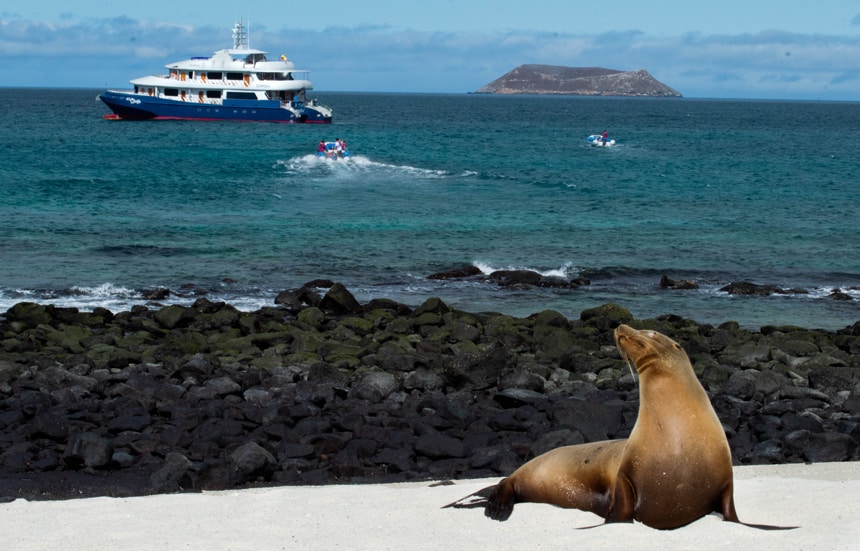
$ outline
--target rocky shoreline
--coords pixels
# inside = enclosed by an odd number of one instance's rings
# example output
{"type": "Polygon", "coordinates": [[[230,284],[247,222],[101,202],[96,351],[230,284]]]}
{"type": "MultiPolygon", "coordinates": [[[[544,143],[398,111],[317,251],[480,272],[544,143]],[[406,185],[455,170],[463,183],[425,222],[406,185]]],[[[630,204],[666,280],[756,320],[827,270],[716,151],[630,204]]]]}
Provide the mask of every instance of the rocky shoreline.
{"type": "Polygon", "coordinates": [[[383,299],[361,304],[339,283],[319,281],[279,294],[275,306],[248,313],[201,297],[191,306],[136,307],[116,314],[101,308],[92,312],[21,302],[0,317],[0,500],[136,495],[269,485],[359,483],[504,476],[530,458],[557,446],[627,436],[638,411],[637,381],[614,347],[611,331],[620,323],[660,330],[684,346],[725,427],[736,464],[860,460],[860,321],[837,332],[776,325],[749,332],[730,321],[714,327],[672,315],[638,321],[621,306],[609,304],[581,312],[579,319],[569,319],[554,311],[543,311],[526,318],[454,310],[435,297],[414,308],[383,299]]]}

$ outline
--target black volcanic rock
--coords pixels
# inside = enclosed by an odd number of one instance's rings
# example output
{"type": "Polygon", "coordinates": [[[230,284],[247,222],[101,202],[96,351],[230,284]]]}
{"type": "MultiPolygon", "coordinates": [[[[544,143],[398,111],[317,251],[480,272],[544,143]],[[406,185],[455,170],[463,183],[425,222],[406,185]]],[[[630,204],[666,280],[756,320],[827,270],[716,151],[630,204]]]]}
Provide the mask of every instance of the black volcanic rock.
{"type": "Polygon", "coordinates": [[[697,289],[700,287],[695,282],[688,280],[674,280],[665,275],[662,275],[660,283],[660,288],[665,289],[677,289],[684,290],[697,289]]]}
{"type": "Polygon", "coordinates": [[[474,93],[491,94],[581,95],[588,96],[678,97],[682,97],[680,93],[655,79],[646,70],[624,71],[594,67],[571,67],[547,65],[526,64],[518,67],[479,89],[474,93]]]}
{"type": "Polygon", "coordinates": [[[473,265],[469,265],[464,267],[456,268],[449,270],[432,274],[426,277],[429,279],[436,280],[462,279],[482,275],[483,272],[477,267],[473,265]]]}
{"type": "MultiPolygon", "coordinates": [[[[835,332],[791,326],[766,326],[751,332],[730,321],[715,327],[670,314],[640,321],[621,305],[605,304],[581,312],[577,320],[548,309],[522,319],[499,313],[461,311],[433,296],[414,309],[383,298],[357,306],[346,288],[332,283],[324,304],[299,303],[299,289],[285,305],[244,313],[227,304],[198,300],[191,306],[135,307],[129,312],[91,314],[24,302],[0,314],[0,501],[137,495],[283,484],[329,484],[507,476],[529,458],[558,446],[630,435],[640,405],[635,376],[614,345],[613,331],[621,322],[662,332],[683,345],[726,430],[734,464],[753,464],[860,460],[860,322],[835,332]]],[[[540,273],[507,273],[538,282],[540,273]]]]}

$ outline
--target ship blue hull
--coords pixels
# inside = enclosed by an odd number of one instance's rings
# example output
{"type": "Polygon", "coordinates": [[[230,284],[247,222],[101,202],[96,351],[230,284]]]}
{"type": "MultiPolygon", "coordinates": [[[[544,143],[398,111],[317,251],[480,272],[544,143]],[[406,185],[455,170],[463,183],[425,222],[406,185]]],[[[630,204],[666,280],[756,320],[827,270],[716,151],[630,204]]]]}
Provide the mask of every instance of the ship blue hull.
{"type": "Polygon", "coordinates": [[[224,120],[293,123],[331,123],[331,116],[326,116],[310,106],[297,107],[297,112],[281,107],[280,102],[276,100],[224,100],[223,105],[216,105],[177,100],[164,99],[137,94],[107,91],[98,97],[122,120],[142,120],[163,119],[186,120],[224,120]]]}
{"type": "Polygon", "coordinates": [[[332,122],[332,117],[318,110],[311,105],[306,105],[302,107],[304,120],[300,122],[315,124],[326,124],[332,122]]]}

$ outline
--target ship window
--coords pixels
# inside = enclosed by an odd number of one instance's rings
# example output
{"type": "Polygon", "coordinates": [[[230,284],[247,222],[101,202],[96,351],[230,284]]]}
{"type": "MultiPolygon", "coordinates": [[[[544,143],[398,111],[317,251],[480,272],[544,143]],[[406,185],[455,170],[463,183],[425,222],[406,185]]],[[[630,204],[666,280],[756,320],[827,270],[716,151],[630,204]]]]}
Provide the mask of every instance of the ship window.
{"type": "Polygon", "coordinates": [[[257,100],[255,92],[247,92],[227,91],[227,99],[257,100]]]}
{"type": "Polygon", "coordinates": [[[206,75],[207,79],[212,80],[219,80],[223,79],[222,72],[208,72],[206,75]]]}
{"type": "Polygon", "coordinates": [[[227,73],[226,75],[226,79],[229,80],[242,80],[244,76],[243,73],[227,73]]]}
{"type": "Polygon", "coordinates": [[[221,98],[221,91],[219,90],[207,90],[206,93],[206,97],[216,99],[221,98]]]}
{"type": "Polygon", "coordinates": [[[164,91],[164,95],[167,96],[177,96],[180,94],[179,93],[178,89],[170,88],[165,88],[164,91]]]}
{"type": "Polygon", "coordinates": [[[293,80],[291,73],[287,72],[281,73],[263,73],[257,74],[261,80],[272,80],[276,81],[289,80],[293,80]]]}

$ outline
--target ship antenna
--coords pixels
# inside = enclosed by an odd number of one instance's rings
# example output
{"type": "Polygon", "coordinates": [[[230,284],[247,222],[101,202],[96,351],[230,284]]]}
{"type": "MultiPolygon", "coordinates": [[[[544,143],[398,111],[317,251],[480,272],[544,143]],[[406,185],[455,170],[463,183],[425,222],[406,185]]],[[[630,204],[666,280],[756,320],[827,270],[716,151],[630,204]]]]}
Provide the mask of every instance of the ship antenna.
{"type": "Polygon", "coordinates": [[[242,22],[241,17],[238,22],[234,26],[232,33],[233,35],[233,39],[234,49],[244,49],[248,48],[248,37],[246,29],[242,22]]]}

